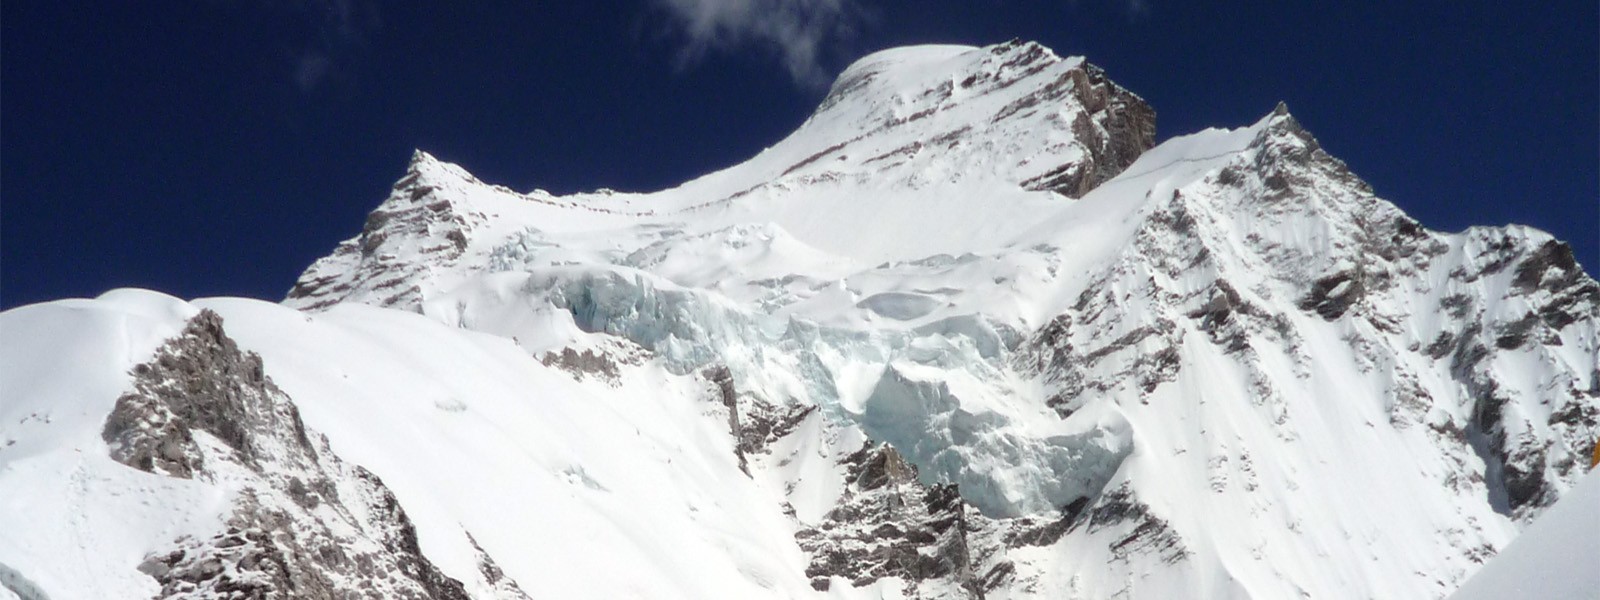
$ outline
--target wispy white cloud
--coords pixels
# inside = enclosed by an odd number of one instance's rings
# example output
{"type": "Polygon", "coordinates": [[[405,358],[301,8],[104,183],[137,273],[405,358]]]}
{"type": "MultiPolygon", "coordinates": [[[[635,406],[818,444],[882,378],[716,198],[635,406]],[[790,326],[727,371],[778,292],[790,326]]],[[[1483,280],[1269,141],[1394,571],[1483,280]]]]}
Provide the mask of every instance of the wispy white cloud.
{"type": "Polygon", "coordinates": [[[254,7],[271,20],[283,24],[286,37],[283,42],[289,81],[302,93],[310,94],[347,79],[349,63],[358,59],[382,25],[378,3],[374,0],[260,0],[254,7]]]}
{"type": "Polygon", "coordinates": [[[308,93],[314,90],[328,77],[333,66],[332,60],[326,55],[315,51],[308,50],[299,57],[292,76],[297,88],[302,92],[308,93]]]}
{"type": "Polygon", "coordinates": [[[682,36],[684,45],[679,59],[686,62],[698,61],[707,51],[730,51],[752,47],[763,48],[774,53],[788,73],[798,83],[809,86],[826,84],[829,74],[823,64],[839,45],[853,36],[864,14],[852,0],[654,0],[672,22],[674,32],[682,36]]]}
{"type": "Polygon", "coordinates": [[[1076,7],[1086,2],[1092,4],[1102,4],[1113,7],[1120,6],[1126,13],[1130,19],[1137,19],[1148,15],[1151,11],[1150,0],[1069,0],[1070,5],[1076,7]]]}

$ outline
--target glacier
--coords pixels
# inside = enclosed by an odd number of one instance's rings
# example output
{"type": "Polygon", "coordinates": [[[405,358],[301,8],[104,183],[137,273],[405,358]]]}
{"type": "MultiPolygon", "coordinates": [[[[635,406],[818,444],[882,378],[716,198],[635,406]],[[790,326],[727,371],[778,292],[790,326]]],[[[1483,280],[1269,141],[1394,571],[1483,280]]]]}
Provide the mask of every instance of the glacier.
{"type": "MultiPolygon", "coordinates": [[[[185,301],[135,289],[5,311],[0,408],[0,552],[0,597],[207,596],[244,581],[279,594],[314,580],[347,597],[1052,597],[1119,598],[1446,597],[1581,484],[1600,422],[1600,288],[1559,240],[1521,225],[1436,233],[1379,197],[1279,104],[1253,124],[1155,140],[1155,111],[1088,62],[1016,40],[988,47],[918,46],[877,52],[848,67],[803,126],[750,160],[661,192],[516,193],[421,151],[357,235],[308,268],[282,303],[223,298],[185,301]],[[119,460],[105,424],[131,389],[163,390],[161,356],[222,355],[231,366],[257,355],[264,378],[222,395],[297,408],[306,443],[272,442],[274,460],[250,462],[179,403],[154,431],[198,441],[160,455],[198,466],[187,478],[119,460]],[[363,575],[339,560],[282,560],[283,572],[202,566],[241,522],[289,540],[334,538],[345,549],[415,540],[401,567],[363,575]],[[326,481],[326,498],[307,507],[291,481],[326,481]],[[214,333],[204,350],[178,344],[201,321],[214,333]]],[[[202,368],[199,381],[239,376],[202,368]]]]}

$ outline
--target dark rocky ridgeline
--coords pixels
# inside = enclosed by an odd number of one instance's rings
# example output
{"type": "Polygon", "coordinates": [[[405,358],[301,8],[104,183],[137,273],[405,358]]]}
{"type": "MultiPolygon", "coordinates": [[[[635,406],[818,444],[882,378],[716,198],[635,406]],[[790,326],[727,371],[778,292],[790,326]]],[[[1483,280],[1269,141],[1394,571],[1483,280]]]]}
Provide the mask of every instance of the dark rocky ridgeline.
{"type": "MultiPolygon", "coordinates": [[[[1058,102],[1070,96],[1085,109],[1074,118],[1071,128],[1077,140],[1087,151],[1087,159],[1058,166],[1020,183],[1027,189],[1055,191],[1071,198],[1078,198],[1119,174],[1155,144],[1156,112],[1142,98],[1111,81],[1102,69],[1085,62],[1078,68],[1067,71],[1056,81],[1002,109],[1002,113],[1019,110],[1018,106],[1030,107],[1058,102]]],[[[1021,51],[1021,57],[1035,61],[1044,54],[1041,46],[1030,43],[1017,45],[1007,44],[994,47],[992,51],[1000,53],[1016,47],[1032,47],[1021,51]]]]}
{"type": "Polygon", "coordinates": [[[770,444],[794,431],[802,421],[816,412],[817,407],[794,404],[778,406],[749,394],[741,395],[736,388],[731,371],[724,364],[705,368],[700,375],[714,387],[714,396],[728,413],[728,424],[735,441],[734,453],[738,459],[740,468],[746,475],[750,475],[748,460],[750,455],[766,451],[770,444]]]}
{"type": "Polygon", "coordinates": [[[405,175],[395,183],[388,198],[369,214],[359,236],[339,244],[333,253],[313,263],[298,279],[285,298],[286,305],[307,310],[325,309],[354,295],[382,298],[371,304],[413,310],[420,306],[420,284],[430,267],[441,268],[455,265],[465,252],[471,232],[486,221],[485,215],[464,209],[440,189],[455,178],[477,183],[470,175],[456,171],[420,150],[414,153],[405,175]],[[407,256],[414,249],[420,256],[407,256]]]}
{"type": "MultiPolygon", "coordinates": [[[[1427,357],[1463,389],[1472,418],[1462,429],[1451,423],[1434,428],[1452,443],[1470,447],[1489,467],[1491,504],[1523,523],[1557,500],[1564,489],[1582,473],[1584,451],[1600,418],[1600,383],[1578,386],[1579,380],[1600,381],[1600,370],[1556,376],[1537,397],[1515,397],[1507,382],[1520,376],[1495,364],[1502,353],[1531,352],[1551,356],[1545,348],[1562,346],[1563,332],[1591,332],[1600,318],[1600,285],[1582,271],[1567,244],[1515,227],[1475,228],[1453,237],[1429,231],[1394,207],[1375,198],[1369,186],[1351,174],[1343,163],[1325,153],[1314,138],[1280,107],[1281,120],[1262,134],[1253,173],[1264,189],[1261,206],[1305,205],[1323,196],[1323,217],[1346,234],[1333,247],[1348,257],[1311,280],[1297,307],[1329,321],[1360,318],[1376,332],[1396,334],[1421,315],[1399,311],[1404,296],[1420,297],[1431,292],[1428,272],[1436,267],[1449,273],[1437,306],[1426,307],[1442,317],[1430,340],[1407,350],[1427,357]],[[1450,253],[1449,238],[1457,237],[1464,250],[1460,255],[1450,253]],[[1548,420],[1537,410],[1528,410],[1533,403],[1550,407],[1548,420]],[[1330,194],[1325,182],[1335,182],[1339,193],[1330,194]],[[1507,313],[1496,306],[1526,306],[1507,313]],[[1545,429],[1554,435],[1532,435],[1526,432],[1545,429]]],[[[1395,387],[1398,398],[1392,422],[1400,426],[1425,420],[1423,413],[1434,400],[1401,375],[1395,387]]]]}
{"type": "MultiPolygon", "coordinates": [[[[1168,566],[1184,560],[1191,555],[1181,538],[1164,520],[1152,512],[1148,505],[1140,502],[1126,483],[1101,495],[1091,506],[1086,515],[1069,508],[1055,527],[1065,527],[1064,536],[1082,526],[1091,534],[1115,528],[1119,533],[1109,547],[1113,561],[1126,561],[1135,555],[1156,555],[1168,566]]],[[[1046,527],[1034,539],[1044,540],[1054,529],[1046,527]]],[[[1024,535],[1019,535],[1017,541],[1031,540],[1024,535]]]]}
{"type": "MultiPolygon", "coordinates": [[[[375,474],[334,457],[324,437],[307,431],[292,401],[265,375],[260,356],[240,351],[216,313],[206,310],[190,320],[181,334],[165,343],[150,361],[133,368],[134,388],[119,398],[102,431],[113,459],[134,468],[166,476],[204,480],[238,489],[224,530],[207,539],[180,538],[169,552],[150,556],[139,568],[161,584],[160,598],[401,598],[468,599],[464,584],[443,574],[420,550],[414,526],[396,498],[375,474]]],[[[506,598],[526,597],[504,576],[489,582],[506,598]]],[[[486,554],[480,556],[486,572],[500,573],[486,554]]]]}
{"type": "MultiPolygon", "coordinates": [[[[1136,555],[1154,555],[1167,565],[1177,564],[1192,555],[1179,534],[1163,519],[1137,498],[1129,484],[1124,483],[1099,493],[1095,498],[1081,497],[1063,506],[1058,514],[1000,521],[999,540],[1004,548],[1054,545],[1070,534],[1081,531],[1089,535],[1111,530],[1115,535],[1108,546],[1111,562],[1126,562],[1136,555]]],[[[1005,583],[1002,579],[992,584],[1005,583]]]]}
{"type": "MultiPolygon", "coordinates": [[[[1033,116],[1040,111],[1054,110],[1070,101],[1083,108],[1073,118],[1070,127],[1075,140],[1085,151],[1085,157],[1051,167],[1019,183],[1026,189],[1055,191],[1071,198],[1078,198],[1122,172],[1144,152],[1154,146],[1156,130],[1156,112],[1142,98],[1111,81],[1100,67],[1085,62],[1060,73],[1002,106],[990,118],[993,123],[1033,116]]],[[[992,93],[1010,89],[1008,93],[1036,83],[1034,78],[1062,61],[1038,43],[1015,40],[987,47],[995,61],[990,69],[970,74],[957,84],[966,93],[992,93]]],[[[939,147],[966,134],[966,129],[949,132],[943,137],[930,138],[926,146],[939,147]]],[[[942,88],[936,91],[948,97],[949,88],[942,88]]]]}
{"type": "MultiPolygon", "coordinates": [[[[1303,289],[1295,307],[1331,322],[1360,319],[1378,336],[1398,334],[1413,326],[1428,337],[1405,351],[1424,355],[1461,388],[1472,419],[1463,426],[1453,423],[1433,425],[1444,441],[1474,453],[1489,466],[1491,503],[1505,503],[1495,508],[1524,523],[1556,500],[1564,489],[1581,474],[1585,453],[1600,416],[1600,368],[1590,367],[1556,375],[1536,397],[1515,397],[1507,382],[1521,377],[1496,365],[1502,353],[1533,352],[1556,364],[1546,348],[1561,347],[1564,332],[1591,336],[1600,317],[1600,285],[1582,271],[1566,244],[1518,227],[1474,228],[1453,237],[1431,231],[1381,199],[1342,162],[1326,153],[1312,136],[1280,104],[1271,123],[1252,144],[1257,151],[1253,162],[1227,167],[1214,179],[1247,199],[1231,209],[1244,217],[1262,219],[1285,214],[1316,214],[1333,232],[1330,248],[1310,272],[1300,271],[1290,260],[1274,261],[1271,256],[1294,256],[1295,250],[1249,240],[1248,250],[1262,257],[1285,282],[1303,289]],[[1403,308],[1430,294],[1439,298],[1437,306],[1419,306],[1415,312],[1403,308]],[[1435,290],[1430,271],[1447,271],[1442,290],[1435,290]],[[1451,253],[1452,241],[1462,245],[1462,253],[1451,253]],[[1507,312],[1499,307],[1526,306],[1507,312]],[[1554,435],[1529,434],[1545,429],[1554,435]]],[[[1397,370],[1392,391],[1396,398],[1391,422],[1399,427],[1426,420],[1425,411],[1437,400],[1414,383],[1418,375],[1397,370]]],[[[1384,344],[1375,337],[1355,338],[1352,342],[1376,348],[1384,344]]]]}
{"type": "MultiPolygon", "coordinates": [[[[1062,59],[1038,43],[1015,40],[985,48],[989,56],[973,70],[952,74],[960,78],[920,90],[899,90],[920,109],[877,122],[876,128],[823,149],[786,169],[785,175],[819,163],[828,158],[847,156],[859,141],[883,130],[914,128],[925,134],[908,144],[870,158],[865,162],[887,168],[903,164],[907,158],[929,149],[949,151],[970,140],[993,134],[990,125],[1033,121],[1044,127],[1055,126],[1035,119],[1074,104],[1078,109],[1066,125],[1084,155],[1059,163],[1049,157],[1036,166],[1027,167],[1018,184],[1032,191],[1053,191],[1076,199],[1124,170],[1155,143],[1156,113],[1142,98],[1111,81],[1099,67],[1083,62],[1061,69],[1062,59]],[[1007,101],[992,114],[979,116],[974,121],[943,130],[923,125],[923,119],[970,100],[951,101],[958,93],[963,98],[994,95],[1007,101]]],[[[817,109],[818,114],[850,97],[866,93],[881,73],[873,68],[847,70],[817,109]]],[[[1024,164],[1050,154],[1030,154],[1024,164]]]]}
{"type": "Polygon", "coordinates": [[[1600,319],[1600,286],[1577,266],[1569,246],[1551,239],[1536,245],[1502,228],[1470,230],[1468,248],[1476,248],[1476,254],[1450,272],[1451,286],[1473,292],[1444,295],[1438,310],[1449,318],[1437,337],[1422,350],[1447,368],[1451,377],[1462,385],[1472,403],[1472,419],[1462,431],[1450,431],[1469,444],[1489,466],[1491,493],[1502,496],[1506,506],[1496,507],[1519,521],[1528,521],[1559,499],[1567,484],[1584,473],[1593,433],[1600,424],[1600,366],[1591,367],[1588,386],[1580,386],[1578,377],[1556,378],[1535,398],[1517,398],[1503,385],[1493,363],[1500,353],[1541,352],[1543,347],[1560,346],[1564,330],[1591,331],[1600,319]],[[1484,298],[1482,282],[1509,274],[1511,282],[1501,298],[1484,298]],[[1518,301],[1528,308],[1521,316],[1494,315],[1486,307],[1518,301]],[[1532,413],[1524,405],[1535,400],[1549,409],[1548,419],[1532,413]],[[1553,435],[1544,438],[1525,433],[1534,428],[1548,428],[1553,435]]]}
{"type": "Polygon", "coordinates": [[[624,338],[604,335],[594,347],[581,348],[568,347],[543,353],[539,359],[542,365],[562,370],[578,380],[594,378],[614,386],[621,384],[622,367],[642,365],[652,356],[648,350],[624,338]]]}

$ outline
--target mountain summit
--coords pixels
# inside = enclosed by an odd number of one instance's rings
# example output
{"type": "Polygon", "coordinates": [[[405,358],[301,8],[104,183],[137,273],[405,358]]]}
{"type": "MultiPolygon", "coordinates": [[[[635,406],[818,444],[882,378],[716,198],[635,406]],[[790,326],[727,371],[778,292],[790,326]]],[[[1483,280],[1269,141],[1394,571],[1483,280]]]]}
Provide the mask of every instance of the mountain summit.
{"type": "Polygon", "coordinates": [[[1155,110],[1086,61],[1017,41],[986,47],[920,46],[876,52],[847,68],[801,128],[748,161],[656,193],[518,193],[420,151],[358,233],[308,268],[281,304],[229,298],[186,301],[132,289],[6,311],[0,411],[0,584],[17,597],[803,597],[1142,598],[1445,597],[1584,479],[1600,416],[1600,291],[1562,242],[1523,226],[1433,232],[1381,198],[1280,105],[1251,125],[1186,134],[1155,145],[1155,110]]]}

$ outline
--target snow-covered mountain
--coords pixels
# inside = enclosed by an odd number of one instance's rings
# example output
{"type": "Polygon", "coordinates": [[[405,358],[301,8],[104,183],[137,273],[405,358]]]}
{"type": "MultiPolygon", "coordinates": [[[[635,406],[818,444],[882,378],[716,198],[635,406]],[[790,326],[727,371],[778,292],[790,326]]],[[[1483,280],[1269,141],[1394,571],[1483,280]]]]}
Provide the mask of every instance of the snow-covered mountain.
{"type": "Polygon", "coordinates": [[[1583,479],[1600,421],[1600,288],[1561,242],[1523,226],[1433,232],[1376,196],[1280,105],[1251,125],[1155,141],[1155,110],[1093,66],[1029,42],[986,47],[922,46],[877,52],[846,69],[808,122],[751,160],[658,193],[518,194],[421,152],[357,235],[308,268],[281,305],[242,299],[182,300],[133,289],[0,313],[0,597],[533,597],[1440,598],[1449,594],[1583,479]]]}

